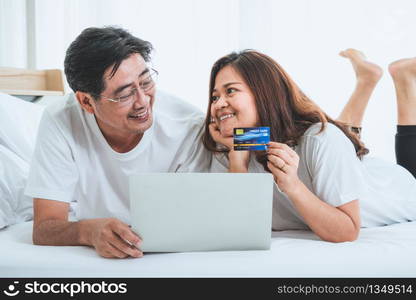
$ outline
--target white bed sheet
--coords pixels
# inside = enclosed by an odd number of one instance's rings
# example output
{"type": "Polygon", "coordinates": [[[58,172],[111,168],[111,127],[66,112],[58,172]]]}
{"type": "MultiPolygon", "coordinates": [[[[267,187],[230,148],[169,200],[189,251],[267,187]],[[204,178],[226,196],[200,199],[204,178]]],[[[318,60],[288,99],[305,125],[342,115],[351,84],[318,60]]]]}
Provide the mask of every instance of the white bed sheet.
{"type": "Polygon", "coordinates": [[[139,259],[107,259],[99,257],[92,248],[81,246],[66,247],[36,246],[31,243],[32,222],[25,222],[0,230],[0,277],[416,277],[416,222],[405,223],[382,227],[363,229],[357,242],[331,243],[320,241],[313,233],[305,231],[293,231],[273,232],[271,249],[266,251],[189,252],[185,253],[149,253],[139,259]]]}

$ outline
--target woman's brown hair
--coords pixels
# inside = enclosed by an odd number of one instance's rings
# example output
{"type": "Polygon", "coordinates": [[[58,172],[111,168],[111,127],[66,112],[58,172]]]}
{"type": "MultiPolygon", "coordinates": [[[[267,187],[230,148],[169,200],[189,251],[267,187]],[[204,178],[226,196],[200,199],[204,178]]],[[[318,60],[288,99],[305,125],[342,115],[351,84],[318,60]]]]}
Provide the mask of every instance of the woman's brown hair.
{"type": "MultiPolygon", "coordinates": [[[[234,52],[221,58],[215,62],[211,71],[209,89],[209,100],[211,98],[215,84],[216,77],[219,71],[226,66],[231,66],[240,74],[254,95],[259,121],[258,126],[270,127],[270,139],[277,142],[284,143],[292,147],[296,146],[300,138],[311,125],[321,122],[322,126],[319,132],[323,131],[327,122],[334,124],[348,137],[355,147],[356,153],[360,159],[369,152],[356,134],[351,132],[348,125],[332,119],[325,113],[310,99],[304,94],[278,63],[268,56],[253,50],[245,50],[238,53],[234,52]]],[[[205,122],[205,131],[203,137],[203,144],[209,150],[216,153],[229,151],[218,147],[209,132],[211,101],[208,106],[205,122]]],[[[263,150],[256,153],[257,159],[267,171],[267,156],[263,150]]]]}

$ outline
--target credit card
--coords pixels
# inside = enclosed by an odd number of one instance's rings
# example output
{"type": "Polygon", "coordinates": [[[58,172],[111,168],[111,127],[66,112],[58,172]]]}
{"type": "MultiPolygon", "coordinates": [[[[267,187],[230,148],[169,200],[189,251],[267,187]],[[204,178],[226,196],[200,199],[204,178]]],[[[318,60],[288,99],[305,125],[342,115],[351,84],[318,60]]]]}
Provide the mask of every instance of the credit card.
{"type": "Polygon", "coordinates": [[[267,145],[270,141],[270,127],[249,127],[245,128],[234,128],[234,151],[252,151],[267,150],[267,145]]]}

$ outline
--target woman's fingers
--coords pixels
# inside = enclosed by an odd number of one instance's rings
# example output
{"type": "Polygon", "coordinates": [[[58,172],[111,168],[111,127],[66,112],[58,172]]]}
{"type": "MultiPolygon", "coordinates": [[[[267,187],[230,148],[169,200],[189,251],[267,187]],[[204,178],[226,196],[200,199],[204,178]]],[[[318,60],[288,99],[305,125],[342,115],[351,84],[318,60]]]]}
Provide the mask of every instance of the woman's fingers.
{"type": "Polygon", "coordinates": [[[268,155],[268,161],[275,167],[279,169],[279,170],[283,170],[285,166],[287,163],[281,158],[277,156],[273,155],[268,155]]]}
{"type": "Polygon", "coordinates": [[[277,183],[285,174],[282,170],[275,166],[272,162],[268,161],[267,164],[268,167],[272,173],[276,182],[277,183]]]}
{"type": "Polygon", "coordinates": [[[216,123],[210,123],[209,126],[209,131],[211,135],[215,142],[216,141],[217,141],[220,136],[220,131],[219,133],[218,127],[216,123]]]}
{"type": "Polygon", "coordinates": [[[296,162],[292,156],[286,151],[282,149],[273,148],[269,148],[267,152],[269,155],[270,156],[274,156],[278,157],[283,160],[286,164],[291,165],[296,165],[296,162]]]}
{"type": "Polygon", "coordinates": [[[209,125],[209,130],[210,132],[216,130],[214,131],[218,131],[218,127],[216,123],[215,122],[211,122],[209,125]]]}
{"type": "Polygon", "coordinates": [[[298,156],[296,152],[290,147],[287,144],[275,142],[270,142],[269,145],[268,149],[281,149],[286,151],[289,155],[293,157],[297,157],[298,156]]]}
{"type": "Polygon", "coordinates": [[[210,134],[214,141],[225,146],[226,147],[230,150],[234,149],[233,148],[233,137],[223,137],[220,132],[216,123],[211,123],[209,126],[209,128],[210,134]]]}

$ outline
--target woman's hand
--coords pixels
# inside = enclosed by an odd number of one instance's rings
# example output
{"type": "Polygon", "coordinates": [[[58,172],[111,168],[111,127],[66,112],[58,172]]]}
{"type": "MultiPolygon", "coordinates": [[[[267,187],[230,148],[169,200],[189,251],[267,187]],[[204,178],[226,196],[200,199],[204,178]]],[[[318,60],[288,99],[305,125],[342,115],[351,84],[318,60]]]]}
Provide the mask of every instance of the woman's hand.
{"type": "Polygon", "coordinates": [[[270,142],[267,152],[268,154],[268,161],[267,165],[272,173],[275,181],[281,191],[288,195],[296,192],[296,191],[302,183],[298,177],[297,172],[299,161],[299,157],[295,151],[285,144],[274,142],[270,142]]]}
{"type": "Polygon", "coordinates": [[[214,141],[226,147],[227,149],[232,150],[233,148],[233,137],[224,137],[222,136],[217,124],[215,121],[211,121],[211,122],[209,125],[209,130],[210,134],[214,141]]]}
{"type": "Polygon", "coordinates": [[[223,137],[220,132],[218,126],[215,122],[211,122],[209,126],[209,131],[214,141],[226,147],[229,151],[228,155],[229,163],[229,172],[238,173],[244,173],[248,172],[248,166],[250,154],[249,151],[234,151],[234,142],[233,137],[223,137]]]}

